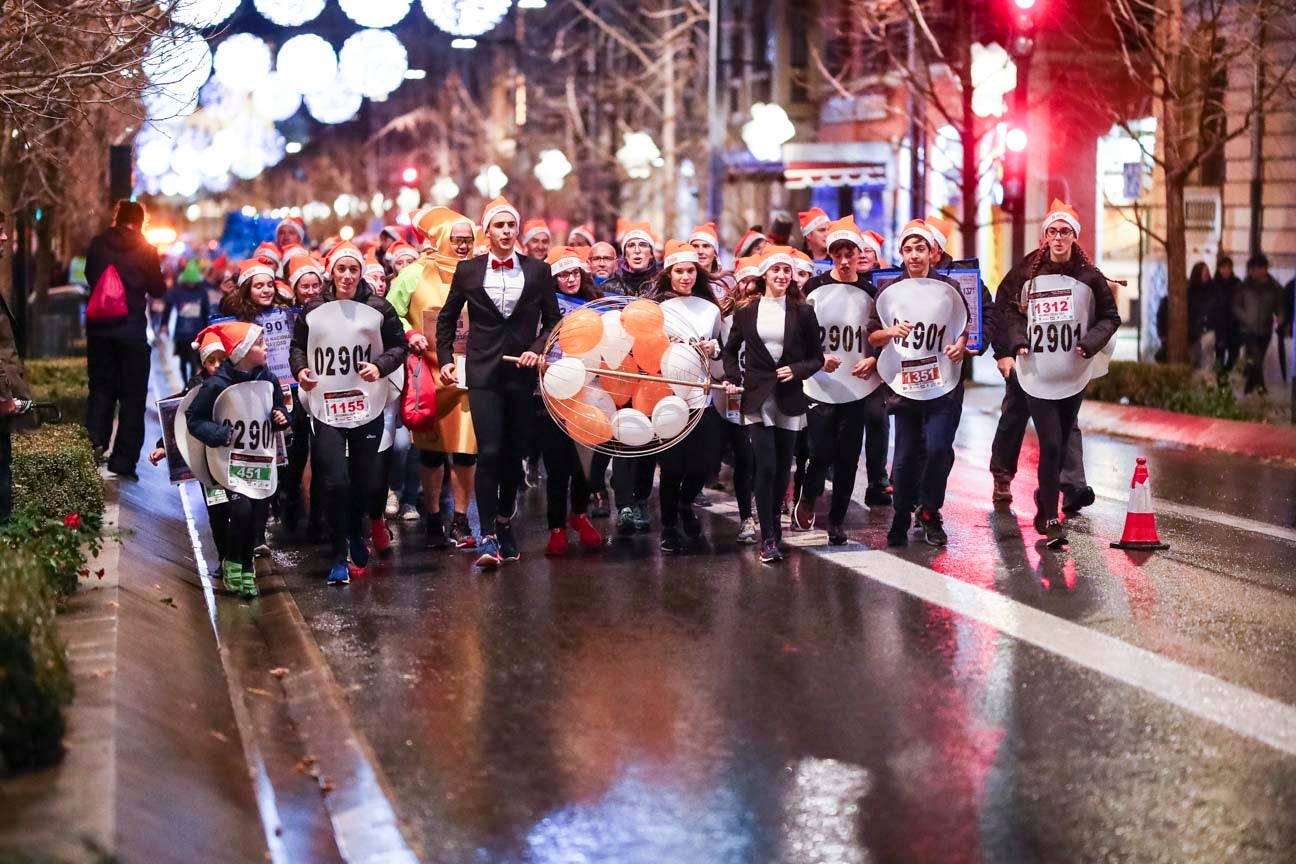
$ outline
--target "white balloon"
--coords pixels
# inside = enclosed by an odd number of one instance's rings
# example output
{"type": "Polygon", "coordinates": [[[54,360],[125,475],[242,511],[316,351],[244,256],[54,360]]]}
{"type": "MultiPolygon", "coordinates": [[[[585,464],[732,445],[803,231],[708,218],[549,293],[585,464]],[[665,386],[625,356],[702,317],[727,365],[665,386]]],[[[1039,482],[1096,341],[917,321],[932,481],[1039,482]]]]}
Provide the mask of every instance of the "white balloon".
{"type": "Polygon", "coordinates": [[[575,397],[586,383],[589,374],[579,357],[564,357],[546,368],[541,382],[546,394],[552,398],[560,400],[575,397]]]}
{"type": "Polygon", "coordinates": [[[679,435],[687,426],[690,414],[689,407],[681,397],[672,395],[662,398],[654,408],[651,419],[653,430],[658,437],[664,440],[669,440],[679,435]]]}
{"type": "Polygon", "coordinates": [[[653,437],[653,426],[648,417],[636,409],[630,408],[621,408],[613,417],[611,423],[614,438],[621,443],[633,447],[643,446],[651,441],[653,437]]]}
{"type": "MultiPolygon", "coordinates": [[[[709,379],[709,373],[698,351],[691,346],[681,343],[672,343],[663,354],[661,365],[661,373],[663,377],[687,380],[705,381],[709,379]]],[[[700,387],[691,387],[672,383],[671,388],[677,396],[693,401],[702,392],[700,387]]]]}
{"type": "Polygon", "coordinates": [[[615,369],[623,362],[633,346],[633,338],[626,333],[621,323],[621,310],[618,309],[602,313],[603,335],[597,350],[605,363],[611,368],[615,369]]]}
{"type": "Polygon", "coordinates": [[[611,396],[598,383],[591,383],[582,388],[577,397],[578,401],[597,408],[610,418],[618,411],[615,403],[611,396]]]}

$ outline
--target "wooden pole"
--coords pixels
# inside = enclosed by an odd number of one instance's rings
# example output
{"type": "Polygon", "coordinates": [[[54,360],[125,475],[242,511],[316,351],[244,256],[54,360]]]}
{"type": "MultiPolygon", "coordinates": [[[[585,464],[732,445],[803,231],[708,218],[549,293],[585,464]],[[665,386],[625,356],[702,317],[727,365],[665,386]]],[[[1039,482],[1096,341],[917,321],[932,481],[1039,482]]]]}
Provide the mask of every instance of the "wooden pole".
{"type": "MultiPolygon", "coordinates": [[[[601,368],[591,374],[624,380],[649,381],[674,385],[692,387],[699,387],[707,391],[719,385],[709,380],[705,382],[668,378],[664,376],[630,372],[601,368]]],[[[508,362],[519,363],[521,357],[509,355],[505,355],[502,359],[508,362]]],[[[540,372],[547,364],[542,358],[539,364],[540,372]]],[[[744,388],[738,387],[735,392],[742,393],[744,388]]]]}

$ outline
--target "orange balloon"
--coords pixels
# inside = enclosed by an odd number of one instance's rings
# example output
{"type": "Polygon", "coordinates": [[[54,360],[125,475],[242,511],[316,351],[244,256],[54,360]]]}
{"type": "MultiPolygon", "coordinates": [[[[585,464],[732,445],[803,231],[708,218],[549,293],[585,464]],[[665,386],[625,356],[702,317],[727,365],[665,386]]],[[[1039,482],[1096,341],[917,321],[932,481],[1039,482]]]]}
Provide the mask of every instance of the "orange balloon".
{"type": "Polygon", "coordinates": [[[655,334],[662,334],[664,323],[664,314],[660,306],[653,301],[641,298],[631,302],[622,310],[620,319],[622,327],[626,333],[636,340],[655,334]]]}
{"type": "Polygon", "coordinates": [[[673,391],[670,386],[660,382],[648,381],[639,382],[632,399],[632,407],[651,418],[654,409],[659,401],[667,396],[672,395],[673,391]]]}
{"type": "Polygon", "coordinates": [[[602,410],[594,406],[572,399],[558,401],[556,413],[561,420],[568,435],[576,442],[591,447],[606,443],[612,438],[612,429],[610,419],[602,410]]]}
{"type": "Polygon", "coordinates": [[[561,323],[558,329],[558,342],[565,355],[580,355],[588,353],[598,347],[603,335],[603,325],[599,313],[589,309],[579,309],[570,313],[561,323]]]}
{"type": "Polygon", "coordinates": [[[660,374],[662,356],[670,345],[670,341],[661,331],[641,337],[636,337],[631,353],[638,365],[645,371],[651,374],[660,374]]]}
{"type": "MultiPolygon", "coordinates": [[[[623,407],[630,402],[638,382],[632,379],[614,378],[610,376],[600,376],[599,381],[618,407],[623,407]]],[[[618,368],[620,372],[638,373],[642,370],[628,354],[618,368]]],[[[601,368],[610,369],[605,362],[601,368]]]]}

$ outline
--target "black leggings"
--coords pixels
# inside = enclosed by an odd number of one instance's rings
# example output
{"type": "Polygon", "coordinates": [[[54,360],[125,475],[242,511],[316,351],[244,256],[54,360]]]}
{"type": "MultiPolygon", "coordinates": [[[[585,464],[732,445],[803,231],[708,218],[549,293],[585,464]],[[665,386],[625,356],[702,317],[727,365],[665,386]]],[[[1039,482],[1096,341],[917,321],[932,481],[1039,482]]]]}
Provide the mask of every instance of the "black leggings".
{"type": "Polygon", "coordinates": [[[258,530],[263,529],[268,511],[269,501],[252,499],[237,493],[230,492],[228,505],[224,505],[228,512],[228,524],[226,530],[226,543],[229,560],[240,565],[246,571],[253,571],[254,548],[257,542],[258,530]]]}
{"type": "Polygon", "coordinates": [[[837,404],[815,403],[808,411],[808,428],[806,437],[809,441],[810,457],[800,497],[811,507],[823,492],[829,468],[833,473],[833,486],[828,522],[835,525],[844,522],[854,489],[866,424],[867,398],[837,404]]]}
{"type": "Polygon", "coordinates": [[[511,519],[515,509],[516,494],[523,477],[523,457],[527,453],[535,407],[530,389],[517,386],[498,389],[469,388],[469,405],[478,444],[478,464],[474,483],[481,534],[493,536],[498,516],[511,519]]]}
{"type": "Polygon", "coordinates": [[[591,492],[585,472],[580,463],[575,443],[561,430],[547,413],[538,418],[538,437],[546,470],[547,517],[549,530],[565,527],[569,514],[584,514],[587,509],[591,492]]]}
{"type": "Polygon", "coordinates": [[[229,506],[226,502],[213,504],[207,503],[206,507],[208,516],[209,527],[217,553],[218,559],[222,561],[227,557],[228,551],[227,537],[230,517],[229,506]]]}
{"type": "Polygon", "coordinates": [[[740,517],[744,521],[752,516],[752,502],[754,478],[754,458],[748,428],[740,423],[730,422],[722,418],[718,418],[716,452],[720,452],[729,446],[733,451],[733,485],[740,517]]]}
{"type": "Polygon", "coordinates": [[[657,455],[660,473],[659,502],[662,528],[671,528],[677,524],[680,511],[691,507],[694,500],[701,492],[713,468],[713,455],[718,432],[715,424],[725,422],[712,410],[704,409],[696,426],[681,440],[657,455]]]}
{"type": "Polygon", "coordinates": [[[617,457],[612,462],[612,483],[616,508],[621,509],[647,500],[651,494],[658,456],[647,456],[633,457],[617,457]]]}
{"type": "Polygon", "coordinates": [[[1036,398],[1027,394],[1027,402],[1039,441],[1038,481],[1039,493],[1039,513],[1046,520],[1057,519],[1060,488],[1060,478],[1064,455],[1083,400],[1083,391],[1067,398],[1058,400],[1036,398]]]}
{"type": "Polygon", "coordinates": [[[315,423],[315,443],[313,453],[313,471],[316,476],[322,475],[331,533],[331,549],[335,560],[344,561],[348,552],[348,538],[361,536],[361,517],[369,498],[377,464],[377,457],[383,429],[383,419],[381,415],[361,426],[350,429],[342,429],[319,422],[315,423]]]}
{"type": "Polygon", "coordinates": [[[378,452],[375,457],[375,472],[371,479],[371,485],[365,499],[366,503],[367,516],[370,520],[383,518],[385,509],[388,490],[387,478],[390,474],[393,460],[396,454],[396,449],[394,445],[385,450],[378,452]]]}
{"type": "Polygon", "coordinates": [[[781,537],[780,510],[788,485],[795,450],[797,435],[795,431],[760,424],[747,426],[754,456],[755,472],[755,494],[762,541],[777,540],[781,537]]]}

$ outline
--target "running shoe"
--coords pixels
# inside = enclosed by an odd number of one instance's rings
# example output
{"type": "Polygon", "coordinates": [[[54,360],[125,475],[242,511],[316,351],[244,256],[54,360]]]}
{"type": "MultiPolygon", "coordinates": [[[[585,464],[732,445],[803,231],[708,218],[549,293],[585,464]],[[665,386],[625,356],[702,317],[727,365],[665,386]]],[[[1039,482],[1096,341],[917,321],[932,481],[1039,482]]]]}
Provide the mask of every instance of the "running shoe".
{"type": "Polygon", "coordinates": [[[569,540],[565,528],[555,528],[550,531],[550,537],[545,547],[544,554],[547,557],[563,557],[567,554],[569,546],[569,540]]]}
{"type": "Polygon", "coordinates": [[[233,594],[241,594],[242,590],[242,569],[240,564],[227,560],[222,563],[222,583],[225,590],[233,594]]]}
{"type": "Polygon", "coordinates": [[[647,501],[639,501],[632,504],[634,528],[641,533],[645,533],[651,530],[651,519],[649,513],[647,501]]]}
{"type": "Polygon", "coordinates": [[[827,530],[828,541],[830,545],[845,545],[848,541],[848,536],[842,524],[829,522],[827,530]]]}
{"type": "Polygon", "coordinates": [[[994,479],[994,487],[992,495],[992,502],[997,504],[1002,503],[1006,504],[1012,502],[1013,498],[1011,487],[1012,478],[997,476],[994,479]]]}
{"type": "Polygon", "coordinates": [[[594,549],[601,548],[603,544],[603,537],[592,524],[587,516],[583,514],[572,514],[569,518],[568,527],[577,532],[581,545],[587,549],[594,549]]]}
{"type": "Polygon", "coordinates": [[[455,512],[452,520],[449,535],[456,548],[463,549],[471,549],[476,548],[477,542],[469,523],[466,513],[455,512]]]}
{"type": "Polygon", "coordinates": [[[1096,500],[1096,494],[1092,487],[1085,486],[1080,488],[1072,487],[1064,488],[1062,498],[1062,511],[1069,514],[1078,513],[1082,508],[1093,505],[1096,500]]]}
{"type": "Polygon", "coordinates": [[[497,523],[496,527],[500,559],[504,562],[513,562],[520,560],[520,551],[512,532],[511,523],[497,523]]]}
{"type": "Polygon", "coordinates": [[[689,539],[696,540],[702,536],[702,528],[700,520],[696,513],[694,513],[692,507],[685,507],[680,510],[678,515],[684,535],[689,539]]]}
{"type": "Polygon", "coordinates": [[[759,560],[763,563],[774,563],[782,559],[782,556],[778,549],[776,540],[768,539],[761,543],[759,555],[759,560]]]}
{"type": "Polygon", "coordinates": [[[374,551],[382,557],[391,552],[391,538],[390,533],[384,518],[370,520],[371,536],[374,551]]]}
{"type": "Polygon", "coordinates": [[[789,528],[795,531],[810,531],[814,529],[815,516],[813,503],[808,503],[803,499],[798,502],[791,512],[789,528]]]}
{"type": "Polygon", "coordinates": [[[406,504],[401,506],[399,517],[402,521],[411,522],[417,521],[421,518],[417,506],[406,504]]]}
{"type": "Polygon", "coordinates": [[[905,511],[897,510],[894,515],[892,523],[887,535],[887,546],[892,547],[902,547],[908,545],[908,535],[911,523],[911,514],[905,511]]]}
{"type": "Polygon", "coordinates": [[[389,491],[386,500],[384,511],[385,515],[390,518],[397,516],[400,510],[400,504],[399,499],[395,491],[389,491]]]}
{"type": "Polygon", "coordinates": [[[440,513],[424,515],[424,526],[428,548],[435,550],[445,550],[450,544],[450,540],[447,536],[444,522],[440,513]]]}
{"type": "Polygon", "coordinates": [[[351,537],[348,543],[350,558],[353,564],[358,568],[362,569],[367,566],[369,559],[369,550],[365,543],[364,538],[358,534],[351,537]]]}
{"type": "Polygon", "coordinates": [[[755,518],[749,517],[743,521],[736,539],[736,543],[748,545],[758,543],[758,530],[755,518]]]}
{"type": "Polygon", "coordinates": [[[920,525],[924,532],[924,539],[929,545],[938,546],[948,545],[948,538],[943,526],[942,516],[939,510],[931,511],[924,509],[920,511],[919,520],[920,525]]]}
{"type": "Polygon", "coordinates": [[[499,567],[501,563],[499,544],[497,538],[493,536],[487,535],[482,537],[479,546],[480,554],[475,563],[477,567],[484,569],[494,569],[499,567]]]}
{"type": "Polygon", "coordinates": [[[704,493],[706,492],[700,492],[694,500],[692,506],[702,508],[710,507],[712,504],[711,498],[704,493]]]}
{"type": "Polygon", "coordinates": [[[670,553],[678,553],[684,551],[685,545],[684,540],[679,531],[675,526],[669,526],[662,529],[659,547],[662,551],[670,553]]]}
{"type": "Polygon", "coordinates": [[[619,509],[616,525],[617,532],[623,534],[630,534],[635,532],[636,528],[634,515],[634,508],[627,506],[619,509]]]}
{"type": "Polygon", "coordinates": [[[610,514],[610,508],[607,496],[605,492],[596,492],[592,494],[590,509],[590,516],[594,518],[607,518],[610,514]]]}
{"type": "Polygon", "coordinates": [[[884,487],[869,487],[865,493],[865,504],[869,507],[888,507],[892,505],[893,501],[892,494],[884,487]]]}
{"type": "Polygon", "coordinates": [[[347,562],[343,560],[334,563],[328,575],[327,582],[330,585],[344,585],[349,584],[350,580],[349,568],[347,562]]]}
{"type": "Polygon", "coordinates": [[[1068,544],[1068,538],[1066,530],[1063,524],[1060,520],[1054,519],[1046,522],[1046,545],[1048,548],[1057,549],[1065,548],[1068,544]]]}

